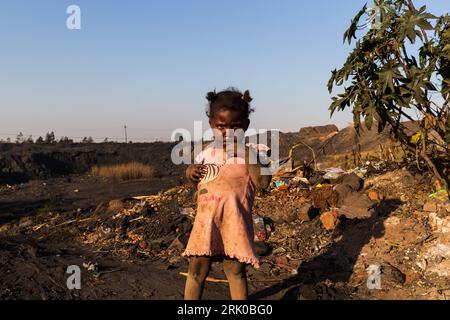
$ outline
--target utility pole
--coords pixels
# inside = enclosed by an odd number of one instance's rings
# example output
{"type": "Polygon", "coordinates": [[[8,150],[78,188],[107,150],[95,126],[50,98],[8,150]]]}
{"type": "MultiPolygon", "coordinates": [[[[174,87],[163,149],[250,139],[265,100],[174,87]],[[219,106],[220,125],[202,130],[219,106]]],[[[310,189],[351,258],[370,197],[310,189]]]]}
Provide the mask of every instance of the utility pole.
{"type": "Polygon", "coordinates": [[[129,143],[127,141],[127,127],[128,126],[124,125],[125,135],[125,143],[129,143]]]}

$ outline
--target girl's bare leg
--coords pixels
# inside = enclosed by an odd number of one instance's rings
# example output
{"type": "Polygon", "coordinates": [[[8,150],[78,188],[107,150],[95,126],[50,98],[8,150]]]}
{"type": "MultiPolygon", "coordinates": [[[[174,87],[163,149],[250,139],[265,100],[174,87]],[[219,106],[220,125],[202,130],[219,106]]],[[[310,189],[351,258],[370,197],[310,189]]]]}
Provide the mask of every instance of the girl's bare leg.
{"type": "Polygon", "coordinates": [[[209,273],[210,268],[211,264],[211,259],[208,257],[191,257],[189,261],[189,268],[188,275],[185,288],[185,300],[200,300],[202,296],[204,287],[205,281],[209,273]]]}
{"type": "Polygon", "coordinates": [[[225,259],[223,263],[224,267],[224,271],[229,282],[231,297],[232,300],[247,300],[248,296],[248,289],[246,275],[246,265],[236,260],[225,259]]]}

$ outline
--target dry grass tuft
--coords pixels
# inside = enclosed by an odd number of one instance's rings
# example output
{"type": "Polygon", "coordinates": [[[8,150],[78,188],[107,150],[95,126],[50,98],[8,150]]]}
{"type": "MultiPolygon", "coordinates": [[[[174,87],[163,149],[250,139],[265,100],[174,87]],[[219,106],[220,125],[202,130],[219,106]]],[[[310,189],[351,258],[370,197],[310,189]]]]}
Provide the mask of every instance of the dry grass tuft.
{"type": "Polygon", "coordinates": [[[132,180],[145,179],[149,179],[153,177],[155,171],[153,166],[143,164],[141,163],[133,162],[131,163],[114,165],[102,166],[95,166],[91,168],[91,174],[99,177],[119,181],[132,180]]]}

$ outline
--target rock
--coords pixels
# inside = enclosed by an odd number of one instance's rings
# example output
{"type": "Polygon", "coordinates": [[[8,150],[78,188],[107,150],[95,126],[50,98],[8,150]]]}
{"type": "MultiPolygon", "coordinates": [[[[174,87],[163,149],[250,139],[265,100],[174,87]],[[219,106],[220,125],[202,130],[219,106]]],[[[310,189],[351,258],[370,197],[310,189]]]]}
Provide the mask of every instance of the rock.
{"type": "Polygon", "coordinates": [[[416,262],[416,264],[422,271],[426,271],[428,264],[427,260],[423,258],[422,259],[416,262]]]}
{"type": "Polygon", "coordinates": [[[338,196],[337,206],[341,206],[345,204],[346,199],[351,195],[363,189],[364,184],[364,180],[355,174],[353,173],[351,174],[347,174],[343,176],[336,181],[336,185],[334,189],[338,196]]]}
{"type": "Polygon", "coordinates": [[[437,204],[433,201],[429,201],[427,202],[426,202],[423,208],[424,211],[427,212],[437,212],[438,210],[437,204]]]}
{"type": "Polygon", "coordinates": [[[338,226],[339,222],[338,215],[336,211],[327,211],[320,216],[320,220],[322,223],[325,229],[329,231],[333,230],[338,226]]]}
{"type": "Polygon", "coordinates": [[[383,198],[378,192],[374,190],[370,190],[367,195],[368,197],[371,201],[375,201],[379,202],[383,200],[383,198]]]}
{"type": "Polygon", "coordinates": [[[435,212],[430,212],[428,218],[429,216],[429,223],[432,229],[440,233],[450,233],[450,217],[441,217],[435,212]]]}
{"type": "Polygon", "coordinates": [[[305,203],[300,208],[297,214],[299,220],[304,221],[311,221],[311,220],[313,217],[313,207],[311,204],[305,203]]]}
{"type": "Polygon", "coordinates": [[[364,180],[354,173],[350,173],[352,174],[347,174],[340,177],[340,178],[336,180],[336,184],[346,186],[348,186],[351,190],[355,191],[359,191],[363,189],[364,184],[364,180]]]}
{"type": "Polygon", "coordinates": [[[118,212],[124,209],[124,205],[123,201],[119,200],[113,200],[108,203],[108,208],[107,210],[111,212],[118,212]]]}
{"type": "Polygon", "coordinates": [[[339,194],[335,191],[331,185],[325,185],[319,188],[315,188],[312,193],[312,202],[314,207],[322,210],[326,210],[332,207],[336,207],[338,202],[339,196],[339,194]]]}
{"type": "Polygon", "coordinates": [[[32,220],[26,220],[22,222],[17,226],[20,228],[25,228],[30,226],[34,223],[33,222],[32,220]]]}
{"type": "Polygon", "coordinates": [[[173,240],[169,247],[169,249],[173,249],[182,250],[186,247],[187,243],[187,237],[183,234],[181,234],[173,240]]]}
{"type": "Polygon", "coordinates": [[[397,226],[401,223],[401,219],[399,217],[394,216],[387,218],[384,223],[386,225],[384,226],[389,226],[393,227],[397,226]]]}
{"type": "Polygon", "coordinates": [[[283,269],[292,270],[296,270],[299,268],[301,261],[299,260],[293,260],[289,259],[284,255],[280,256],[275,257],[275,261],[274,262],[276,267],[283,269]]]}
{"type": "Polygon", "coordinates": [[[383,264],[380,269],[381,269],[381,282],[382,286],[384,281],[385,282],[393,284],[404,284],[406,280],[406,275],[397,268],[393,266],[390,264],[383,264]]]}
{"type": "Polygon", "coordinates": [[[374,204],[366,195],[362,193],[358,193],[354,192],[346,197],[343,202],[343,203],[338,210],[339,216],[344,216],[348,219],[367,219],[375,216],[376,212],[374,208],[374,204]]]}

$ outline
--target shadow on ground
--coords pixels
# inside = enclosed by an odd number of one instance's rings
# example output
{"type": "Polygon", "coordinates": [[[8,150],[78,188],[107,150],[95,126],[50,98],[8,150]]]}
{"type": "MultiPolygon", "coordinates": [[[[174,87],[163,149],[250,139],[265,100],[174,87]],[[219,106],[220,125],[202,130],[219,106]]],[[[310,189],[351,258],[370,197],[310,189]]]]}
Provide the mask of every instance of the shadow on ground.
{"type": "Polygon", "coordinates": [[[400,206],[401,202],[399,199],[389,199],[380,203],[376,211],[378,213],[373,217],[366,220],[351,220],[344,221],[336,232],[336,236],[343,236],[340,240],[336,242],[323,254],[309,261],[302,263],[298,270],[298,275],[292,277],[285,280],[281,283],[266,288],[251,295],[249,299],[254,300],[267,298],[285,291],[282,298],[287,300],[300,298],[317,300],[318,299],[337,299],[341,300],[350,298],[351,288],[344,286],[338,290],[332,287],[325,285],[324,281],[330,281],[334,284],[339,283],[347,284],[354,270],[357,259],[360,254],[363,247],[373,238],[381,238],[384,234],[384,222],[390,215],[394,211],[400,206]]]}

